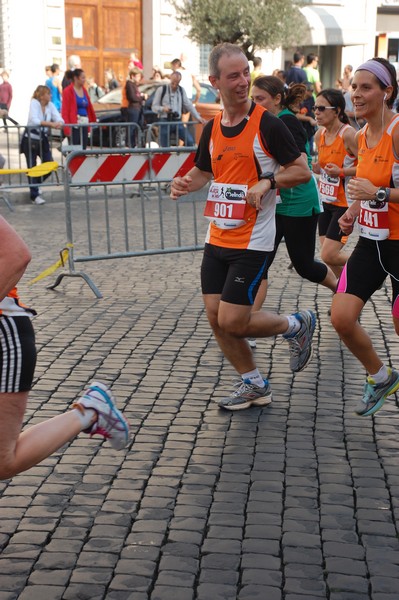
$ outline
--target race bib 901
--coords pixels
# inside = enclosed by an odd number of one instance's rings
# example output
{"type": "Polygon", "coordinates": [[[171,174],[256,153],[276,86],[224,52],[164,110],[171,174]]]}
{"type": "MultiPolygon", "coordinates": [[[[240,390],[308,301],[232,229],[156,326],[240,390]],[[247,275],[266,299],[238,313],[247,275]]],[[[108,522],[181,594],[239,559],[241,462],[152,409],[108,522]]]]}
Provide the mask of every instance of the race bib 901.
{"type": "Polygon", "coordinates": [[[204,216],[206,217],[219,228],[226,229],[238,227],[244,223],[244,216],[246,205],[246,197],[248,185],[216,183],[214,181],[210,186],[204,212],[204,216]]]}

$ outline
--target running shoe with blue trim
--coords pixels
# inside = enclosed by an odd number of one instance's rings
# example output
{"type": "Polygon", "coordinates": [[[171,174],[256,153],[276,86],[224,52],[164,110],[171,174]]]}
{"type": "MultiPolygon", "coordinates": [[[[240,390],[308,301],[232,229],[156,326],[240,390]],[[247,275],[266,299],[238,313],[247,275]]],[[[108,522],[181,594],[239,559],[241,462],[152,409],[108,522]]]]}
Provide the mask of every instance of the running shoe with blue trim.
{"type": "Polygon", "coordinates": [[[104,383],[96,381],[92,381],[82,397],[77,400],[71,408],[92,409],[96,412],[98,417],[96,422],[83,431],[91,436],[96,435],[100,435],[109,440],[112,447],[117,450],[124,448],[129,443],[129,436],[130,428],[128,423],[124,416],[117,408],[115,404],[115,400],[110,390],[104,383]]]}
{"type": "Polygon", "coordinates": [[[388,396],[396,392],[399,388],[399,372],[388,367],[388,374],[389,376],[387,381],[380,384],[376,384],[373,378],[369,376],[367,379],[364,389],[364,396],[355,410],[356,414],[360,416],[369,416],[375,414],[383,405],[388,396]]]}
{"type": "Polygon", "coordinates": [[[288,341],[290,356],[290,367],[293,372],[300,372],[307,366],[312,356],[312,340],[316,323],[316,315],[310,310],[305,310],[294,314],[293,316],[296,317],[301,324],[299,331],[291,337],[283,337],[288,341]]]}
{"type": "Polygon", "coordinates": [[[249,379],[239,379],[234,385],[236,388],[230,396],[221,400],[217,405],[221,408],[232,411],[245,409],[251,406],[264,406],[270,404],[272,401],[272,393],[270,385],[267,379],[264,379],[264,388],[251,383],[249,379]]]}

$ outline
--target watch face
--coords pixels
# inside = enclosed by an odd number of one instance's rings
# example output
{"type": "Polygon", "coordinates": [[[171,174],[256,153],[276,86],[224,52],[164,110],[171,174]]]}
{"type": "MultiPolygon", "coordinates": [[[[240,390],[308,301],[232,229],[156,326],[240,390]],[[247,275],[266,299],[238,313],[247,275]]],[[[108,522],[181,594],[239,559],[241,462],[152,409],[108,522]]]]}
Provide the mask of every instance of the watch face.
{"type": "Polygon", "coordinates": [[[369,202],[370,209],[371,208],[378,209],[382,208],[385,204],[387,196],[387,192],[386,192],[385,188],[381,188],[376,191],[375,199],[369,202]]]}
{"type": "Polygon", "coordinates": [[[385,201],[387,195],[385,189],[379,189],[376,194],[376,199],[379,201],[385,201]]]}

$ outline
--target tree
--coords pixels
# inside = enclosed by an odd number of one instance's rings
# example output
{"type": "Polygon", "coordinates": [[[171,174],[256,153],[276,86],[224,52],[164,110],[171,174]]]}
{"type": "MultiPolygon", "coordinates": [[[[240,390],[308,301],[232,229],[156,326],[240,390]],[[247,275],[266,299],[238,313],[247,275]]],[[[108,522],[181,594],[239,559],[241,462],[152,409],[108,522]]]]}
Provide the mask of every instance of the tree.
{"type": "Polygon", "coordinates": [[[169,0],[176,10],[178,21],[189,28],[188,37],[193,41],[199,44],[208,44],[213,46],[223,42],[229,42],[240,45],[249,60],[254,58],[256,51],[263,49],[274,49],[280,46],[288,47],[300,43],[304,38],[306,30],[306,20],[299,9],[299,5],[303,4],[303,0],[169,0]]]}

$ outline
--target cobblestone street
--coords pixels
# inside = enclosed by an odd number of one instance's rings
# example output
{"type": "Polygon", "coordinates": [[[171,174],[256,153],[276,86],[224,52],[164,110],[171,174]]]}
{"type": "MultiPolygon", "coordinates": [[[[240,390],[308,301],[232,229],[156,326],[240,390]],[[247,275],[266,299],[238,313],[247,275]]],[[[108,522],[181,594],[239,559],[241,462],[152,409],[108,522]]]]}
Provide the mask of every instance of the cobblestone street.
{"type": "MultiPolygon", "coordinates": [[[[353,410],[362,394],[365,374],[359,364],[340,343],[327,315],[331,292],[301,279],[291,270],[283,243],[272,270],[266,308],[288,315],[299,307],[314,309],[318,317],[312,361],[303,373],[291,374],[287,344],[281,339],[259,340],[256,355],[261,372],[271,380],[273,404],[232,414],[218,409],[217,401],[230,392],[236,374],[220,353],[205,316],[199,285],[200,251],[85,263],[82,267],[105,296],[98,301],[82,279],[65,279],[55,291],[45,289],[54,276],[29,286],[27,282],[55,261],[66,242],[64,203],[54,200],[41,207],[18,203],[13,214],[2,203],[0,211],[28,243],[34,256],[20,287],[21,299],[39,312],[34,321],[39,352],[34,387],[29,401],[26,426],[64,411],[93,377],[109,382],[132,428],[132,442],[126,450],[117,452],[108,443],[82,435],[40,465],[0,485],[0,600],[399,600],[399,412],[395,395],[374,418],[358,418],[353,410]]],[[[361,316],[383,357],[399,367],[399,343],[392,327],[389,286],[378,291],[361,316]]]]}

